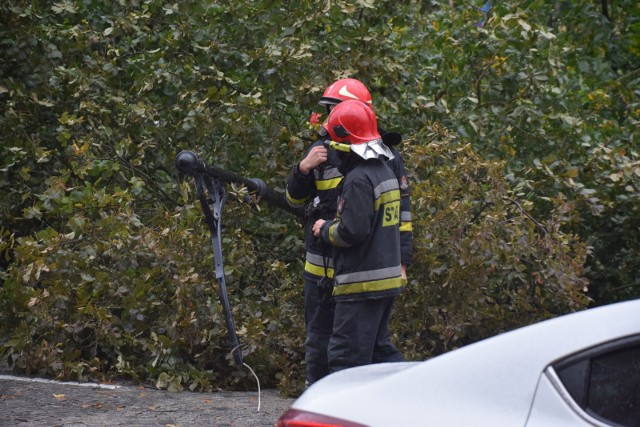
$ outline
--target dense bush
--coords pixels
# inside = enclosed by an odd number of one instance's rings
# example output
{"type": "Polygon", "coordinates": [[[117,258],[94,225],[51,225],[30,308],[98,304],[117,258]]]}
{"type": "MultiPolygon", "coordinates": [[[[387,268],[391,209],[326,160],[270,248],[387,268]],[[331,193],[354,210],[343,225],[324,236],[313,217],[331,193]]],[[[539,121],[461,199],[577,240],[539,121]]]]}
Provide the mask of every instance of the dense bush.
{"type": "Polygon", "coordinates": [[[456,144],[447,130],[433,125],[429,134],[424,134],[424,145],[412,145],[405,155],[419,173],[415,175],[412,195],[414,206],[414,231],[418,237],[414,247],[417,263],[411,267],[409,285],[399,302],[394,319],[398,338],[412,359],[438,354],[501,332],[585,307],[587,300],[588,281],[582,276],[587,249],[576,236],[562,233],[561,226],[570,206],[562,199],[553,201],[554,209],[546,219],[540,219],[531,214],[532,203],[520,197],[503,173],[504,165],[499,162],[480,159],[469,145],[456,144]]]}
{"type": "MultiPolygon", "coordinates": [[[[57,2],[9,0],[0,4],[0,154],[0,279],[0,355],[15,371],[86,380],[122,377],[154,381],[159,387],[200,389],[255,387],[247,370],[233,368],[219,308],[209,236],[190,179],[177,173],[172,162],[180,149],[193,149],[203,160],[244,175],[261,178],[281,193],[290,167],[304,154],[313,135],[306,122],[326,84],[342,76],[360,77],[371,88],[381,124],[404,133],[403,153],[413,182],[415,254],[408,288],[396,307],[394,330],[409,358],[426,358],[504,330],[583,307],[637,296],[639,155],[637,145],[640,37],[639,5],[633,1],[587,3],[530,1],[493,3],[488,14],[475,5],[454,2],[332,1],[187,2],[62,0],[57,2]]],[[[230,197],[223,214],[225,262],[231,302],[247,361],[264,383],[294,394],[301,387],[303,338],[301,295],[302,231],[296,218],[263,204],[258,211],[243,202],[243,189],[229,186],[230,197]]]]}

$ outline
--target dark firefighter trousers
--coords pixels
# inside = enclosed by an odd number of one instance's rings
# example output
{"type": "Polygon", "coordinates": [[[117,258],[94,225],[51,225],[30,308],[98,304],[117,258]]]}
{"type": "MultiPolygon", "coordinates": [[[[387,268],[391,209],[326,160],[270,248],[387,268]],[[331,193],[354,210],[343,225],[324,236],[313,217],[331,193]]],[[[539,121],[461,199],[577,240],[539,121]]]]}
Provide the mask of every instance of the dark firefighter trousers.
{"type": "Polygon", "coordinates": [[[359,301],[337,302],[333,311],[327,310],[319,303],[319,295],[317,283],[312,280],[305,280],[305,318],[307,334],[305,345],[306,383],[309,385],[330,373],[352,367],[376,363],[405,361],[402,354],[390,341],[389,320],[395,297],[389,297],[359,301]]]}

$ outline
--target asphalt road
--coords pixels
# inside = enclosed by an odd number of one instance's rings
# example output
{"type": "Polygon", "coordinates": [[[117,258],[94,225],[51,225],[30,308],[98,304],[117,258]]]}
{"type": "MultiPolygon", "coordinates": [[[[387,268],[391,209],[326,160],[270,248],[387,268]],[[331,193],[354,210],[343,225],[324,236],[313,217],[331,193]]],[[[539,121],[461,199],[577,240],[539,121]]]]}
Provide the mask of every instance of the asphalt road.
{"type": "Polygon", "coordinates": [[[4,375],[0,375],[0,427],[11,427],[126,426],[144,426],[181,427],[196,426],[247,427],[274,426],[279,416],[293,403],[294,399],[281,397],[277,390],[272,389],[250,392],[216,392],[212,393],[172,392],[143,387],[66,383],[4,375]]]}

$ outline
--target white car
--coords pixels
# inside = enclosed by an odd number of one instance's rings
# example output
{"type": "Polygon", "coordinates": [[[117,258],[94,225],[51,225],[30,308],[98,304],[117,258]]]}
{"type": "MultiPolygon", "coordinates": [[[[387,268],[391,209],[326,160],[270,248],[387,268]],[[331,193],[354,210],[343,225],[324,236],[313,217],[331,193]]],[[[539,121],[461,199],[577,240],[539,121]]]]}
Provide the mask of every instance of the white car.
{"type": "Polygon", "coordinates": [[[571,427],[575,426],[624,427],[640,427],[640,299],[586,310],[537,323],[466,346],[423,362],[411,362],[376,364],[339,371],[312,385],[278,421],[278,427],[517,427],[571,427]]]}

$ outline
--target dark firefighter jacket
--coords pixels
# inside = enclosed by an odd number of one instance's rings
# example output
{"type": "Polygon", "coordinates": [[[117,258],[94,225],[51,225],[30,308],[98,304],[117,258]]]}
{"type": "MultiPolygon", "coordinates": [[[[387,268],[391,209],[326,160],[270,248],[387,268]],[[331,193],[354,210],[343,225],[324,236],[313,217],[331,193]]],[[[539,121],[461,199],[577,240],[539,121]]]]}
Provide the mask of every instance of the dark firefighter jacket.
{"type": "Polygon", "coordinates": [[[342,165],[348,167],[339,198],[336,218],[326,222],[321,229],[320,238],[334,248],[335,269],[333,295],[336,302],[359,300],[399,295],[404,285],[401,275],[400,232],[400,194],[398,181],[393,172],[383,160],[377,159],[363,160],[351,153],[350,158],[342,165]]]}
{"type": "MultiPolygon", "coordinates": [[[[343,177],[339,170],[340,160],[337,153],[333,150],[328,150],[328,160],[306,176],[300,172],[296,164],[287,182],[286,197],[289,204],[293,207],[301,209],[307,207],[307,218],[305,228],[305,246],[306,252],[304,277],[313,281],[325,276],[333,278],[333,260],[331,256],[331,250],[323,249],[324,245],[313,236],[312,227],[317,219],[329,220],[335,218],[337,206],[338,189],[343,177]]],[[[410,206],[411,208],[409,185],[405,173],[404,165],[400,155],[395,148],[389,147],[395,157],[387,163],[393,171],[399,183],[401,199],[400,206],[400,223],[402,264],[410,265],[412,260],[412,228],[410,206]]],[[[319,139],[310,149],[323,143],[325,139],[319,139]]]]}

